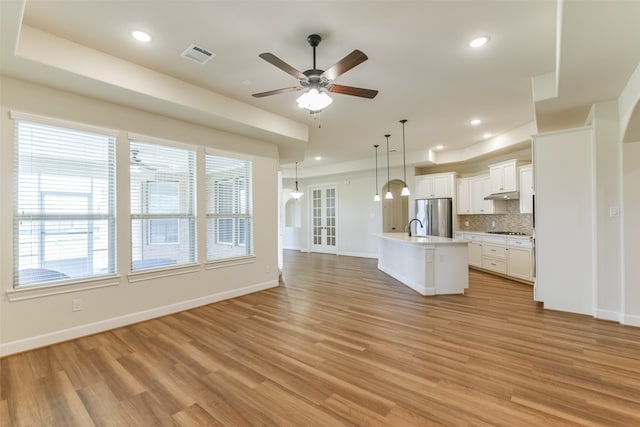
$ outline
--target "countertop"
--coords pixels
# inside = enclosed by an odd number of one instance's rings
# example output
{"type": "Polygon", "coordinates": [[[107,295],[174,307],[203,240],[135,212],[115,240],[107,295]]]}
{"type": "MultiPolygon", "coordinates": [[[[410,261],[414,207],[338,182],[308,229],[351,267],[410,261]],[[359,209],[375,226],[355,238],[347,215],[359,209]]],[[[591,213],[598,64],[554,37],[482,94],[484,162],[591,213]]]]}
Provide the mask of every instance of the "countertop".
{"type": "Polygon", "coordinates": [[[393,240],[406,243],[422,245],[429,244],[467,244],[468,242],[464,240],[445,237],[433,236],[416,236],[416,235],[409,237],[407,232],[397,232],[393,233],[387,233],[375,234],[377,236],[384,239],[393,240]]]}
{"type": "Polygon", "coordinates": [[[532,235],[517,235],[499,234],[480,231],[475,231],[459,230],[454,232],[454,234],[457,233],[473,234],[478,235],[494,237],[517,238],[519,238],[529,240],[532,238],[532,235]]]}

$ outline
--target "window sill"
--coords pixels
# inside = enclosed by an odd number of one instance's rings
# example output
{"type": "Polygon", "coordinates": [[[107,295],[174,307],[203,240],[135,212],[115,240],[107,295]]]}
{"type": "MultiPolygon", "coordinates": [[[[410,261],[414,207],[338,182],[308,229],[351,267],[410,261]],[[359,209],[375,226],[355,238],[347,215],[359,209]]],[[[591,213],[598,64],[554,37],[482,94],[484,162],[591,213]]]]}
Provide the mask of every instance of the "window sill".
{"type": "Polygon", "coordinates": [[[255,255],[250,255],[248,256],[244,256],[240,257],[230,258],[219,260],[215,260],[207,261],[205,265],[205,269],[208,270],[222,268],[239,265],[252,263],[255,262],[255,255]]]}
{"type": "Polygon", "coordinates": [[[114,275],[92,279],[84,279],[80,281],[68,281],[54,284],[32,285],[27,285],[9,290],[6,293],[9,301],[13,302],[18,301],[43,297],[80,291],[120,285],[120,276],[114,275]]]}
{"type": "Polygon", "coordinates": [[[127,276],[130,283],[134,283],[178,275],[196,272],[200,270],[200,264],[196,263],[190,263],[190,264],[152,269],[148,269],[131,273],[127,276]]]}

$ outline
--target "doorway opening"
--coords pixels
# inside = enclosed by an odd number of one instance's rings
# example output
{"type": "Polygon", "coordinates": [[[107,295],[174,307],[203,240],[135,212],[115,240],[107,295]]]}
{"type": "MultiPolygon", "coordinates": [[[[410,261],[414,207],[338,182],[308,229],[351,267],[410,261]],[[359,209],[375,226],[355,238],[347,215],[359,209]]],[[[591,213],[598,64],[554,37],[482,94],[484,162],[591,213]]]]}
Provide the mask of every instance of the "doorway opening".
{"type": "Polygon", "coordinates": [[[409,213],[409,197],[400,195],[405,183],[401,180],[396,179],[384,184],[382,194],[386,194],[389,190],[393,196],[393,199],[383,199],[383,233],[398,232],[403,232],[407,229],[409,213]]]}

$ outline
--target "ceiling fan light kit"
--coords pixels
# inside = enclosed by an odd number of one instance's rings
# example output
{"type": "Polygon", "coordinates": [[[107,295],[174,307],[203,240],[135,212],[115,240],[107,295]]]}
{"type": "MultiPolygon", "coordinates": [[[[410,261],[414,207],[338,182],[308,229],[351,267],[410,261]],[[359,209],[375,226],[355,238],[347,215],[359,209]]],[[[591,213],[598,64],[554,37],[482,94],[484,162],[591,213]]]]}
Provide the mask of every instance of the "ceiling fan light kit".
{"type": "Polygon", "coordinates": [[[310,90],[304,93],[299,97],[297,99],[298,107],[306,109],[313,113],[321,111],[332,103],[333,99],[329,97],[327,93],[323,91],[319,91],[315,88],[311,88],[310,90]]]}
{"type": "Polygon", "coordinates": [[[318,34],[312,34],[307,37],[307,41],[313,49],[313,68],[302,72],[296,69],[271,53],[263,53],[258,56],[299,80],[299,86],[284,88],[253,94],[252,96],[259,98],[272,95],[303,90],[303,94],[297,98],[298,107],[309,110],[311,114],[316,114],[331,104],[333,100],[326,92],[336,93],[372,99],[377,95],[378,91],[374,90],[336,84],[332,83],[336,78],[368,59],[364,53],[356,49],[325,71],[316,67],[316,48],[322,39],[318,34]]]}

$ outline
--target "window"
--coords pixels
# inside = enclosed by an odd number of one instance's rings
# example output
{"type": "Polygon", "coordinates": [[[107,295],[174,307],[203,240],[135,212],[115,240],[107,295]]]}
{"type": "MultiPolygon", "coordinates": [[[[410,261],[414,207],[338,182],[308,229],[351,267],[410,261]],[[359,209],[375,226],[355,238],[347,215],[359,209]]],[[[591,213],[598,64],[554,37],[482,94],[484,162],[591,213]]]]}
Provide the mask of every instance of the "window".
{"type": "MultiPolygon", "coordinates": [[[[179,211],[179,182],[175,181],[155,182],[152,181],[147,183],[148,199],[148,213],[155,214],[171,214],[179,211]]],[[[179,219],[149,219],[149,244],[175,244],[179,243],[179,219]]]]}
{"type": "Polygon", "coordinates": [[[251,173],[252,165],[251,161],[206,154],[207,196],[207,260],[218,260],[253,255],[252,238],[252,218],[251,173]]]}
{"type": "Polygon", "coordinates": [[[194,184],[195,180],[195,151],[166,145],[145,142],[131,141],[130,150],[131,192],[132,267],[133,271],[195,262],[196,257],[194,184]]]}
{"type": "Polygon", "coordinates": [[[16,183],[14,221],[14,287],[43,284],[64,280],[96,277],[115,273],[115,136],[39,123],[18,119],[15,126],[15,175],[16,183]]]}

